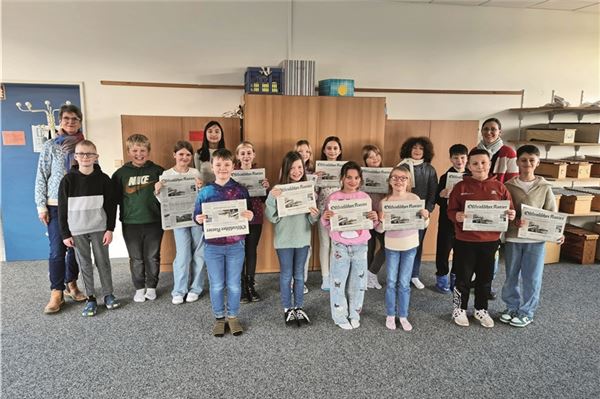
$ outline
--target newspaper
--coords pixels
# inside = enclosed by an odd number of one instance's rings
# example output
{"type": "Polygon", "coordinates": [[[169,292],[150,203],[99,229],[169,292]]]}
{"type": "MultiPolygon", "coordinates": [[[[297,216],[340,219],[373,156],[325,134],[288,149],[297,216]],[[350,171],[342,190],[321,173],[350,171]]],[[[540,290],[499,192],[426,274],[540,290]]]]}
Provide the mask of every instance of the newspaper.
{"type": "Polygon", "coordinates": [[[381,201],[382,209],[384,217],[383,225],[384,231],[401,230],[425,229],[425,221],[420,213],[421,209],[425,209],[425,200],[413,200],[411,201],[381,201]]]}
{"type": "Polygon", "coordinates": [[[202,204],[202,213],[208,217],[204,222],[204,234],[206,239],[248,234],[249,230],[248,220],[240,214],[247,209],[247,202],[244,198],[239,200],[235,200],[211,202],[206,202],[202,204]]]}
{"type": "Polygon", "coordinates": [[[347,161],[316,161],[316,165],[315,172],[323,172],[323,174],[318,180],[317,187],[340,187],[340,180],[341,168],[347,161]]]}
{"type": "Polygon", "coordinates": [[[510,202],[506,200],[498,201],[485,200],[481,201],[465,201],[465,219],[463,225],[463,231],[484,231],[505,232],[508,227],[508,220],[506,212],[509,210],[510,202]]]}
{"type": "Polygon", "coordinates": [[[237,170],[232,171],[232,178],[237,182],[243,186],[248,190],[250,197],[257,197],[266,196],[266,190],[262,184],[265,179],[265,168],[258,168],[260,169],[237,170]]]}
{"type": "Polygon", "coordinates": [[[353,231],[373,228],[373,221],[368,218],[368,213],[372,211],[372,205],[370,197],[364,199],[331,201],[329,204],[329,209],[335,213],[330,219],[331,231],[353,231]]]}
{"type": "Polygon", "coordinates": [[[300,214],[309,213],[311,208],[316,208],[315,192],[313,181],[306,181],[302,182],[286,184],[275,186],[283,192],[276,200],[277,202],[277,208],[279,217],[290,216],[300,214]]]}
{"type": "Polygon", "coordinates": [[[556,242],[562,237],[567,219],[567,215],[561,213],[553,212],[537,208],[522,204],[521,211],[521,218],[525,223],[518,231],[518,237],[542,241],[549,241],[556,242]]]}
{"type": "Polygon", "coordinates": [[[315,174],[306,174],[306,177],[307,181],[311,182],[316,186],[317,186],[319,177],[315,174]]]}
{"type": "Polygon", "coordinates": [[[447,177],[445,189],[453,190],[451,189],[459,182],[463,180],[464,173],[454,172],[447,172],[447,177]]]}
{"type": "Polygon", "coordinates": [[[391,167],[381,168],[362,167],[363,183],[361,190],[367,193],[382,193],[384,194],[388,192],[388,178],[390,173],[392,169],[391,167]]]}
{"type": "Polygon", "coordinates": [[[161,221],[163,230],[170,230],[176,228],[195,226],[196,224],[193,219],[194,206],[197,194],[196,181],[194,177],[168,177],[163,178],[164,184],[160,192],[159,196],[161,204],[161,221]]]}

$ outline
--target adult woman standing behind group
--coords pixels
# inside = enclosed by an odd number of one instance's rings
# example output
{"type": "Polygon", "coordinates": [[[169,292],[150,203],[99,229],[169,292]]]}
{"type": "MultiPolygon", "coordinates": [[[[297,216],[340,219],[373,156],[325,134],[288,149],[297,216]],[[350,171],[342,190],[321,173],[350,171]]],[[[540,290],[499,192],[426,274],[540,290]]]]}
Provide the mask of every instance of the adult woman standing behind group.
{"type": "Polygon", "coordinates": [[[84,139],[81,129],[82,123],[82,112],[76,105],[63,105],[59,111],[60,127],[56,137],[45,142],[39,158],[35,183],[35,199],[39,220],[47,227],[50,244],[49,263],[49,276],[51,288],[51,299],[44,309],[44,313],[55,313],[59,311],[64,302],[63,292],[74,300],[80,302],[86,299],[77,286],[77,282],[79,271],[73,248],[68,248],[64,245],[59,227],[58,210],[58,196],[59,186],[62,179],[75,163],[74,156],[75,145],[84,139]]]}

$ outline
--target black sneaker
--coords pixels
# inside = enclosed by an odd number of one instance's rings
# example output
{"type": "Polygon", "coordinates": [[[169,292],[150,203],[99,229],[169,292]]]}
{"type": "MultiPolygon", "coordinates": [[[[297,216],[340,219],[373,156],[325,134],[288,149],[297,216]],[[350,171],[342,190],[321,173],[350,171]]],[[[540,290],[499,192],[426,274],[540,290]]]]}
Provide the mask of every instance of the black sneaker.
{"type": "Polygon", "coordinates": [[[248,288],[248,299],[253,302],[257,302],[261,300],[261,298],[257,292],[256,291],[254,285],[249,285],[248,288]]]}
{"type": "Polygon", "coordinates": [[[296,315],[296,313],[294,309],[288,309],[288,310],[284,312],[284,318],[286,325],[291,324],[289,323],[297,322],[296,315]]]}
{"type": "Polygon", "coordinates": [[[300,325],[301,323],[310,324],[310,319],[305,311],[301,308],[296,308],[295,310],[297,322],[300,327],[300,325]]]}

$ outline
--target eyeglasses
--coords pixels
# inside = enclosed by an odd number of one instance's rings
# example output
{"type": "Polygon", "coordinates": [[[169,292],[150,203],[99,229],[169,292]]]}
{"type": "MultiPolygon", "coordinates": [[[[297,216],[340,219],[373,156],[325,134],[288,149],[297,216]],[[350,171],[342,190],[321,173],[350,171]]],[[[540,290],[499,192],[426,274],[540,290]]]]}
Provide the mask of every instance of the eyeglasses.
{"type": "Polygon", "coordinates": [[[77,122],[81,120],[80,118],[76,117],[63,117],[62,120],[66,122],[77,122]]]}
{"type": "Polygon", "coordinates": [[[397,182],[399,181],[403,182],[408,180],[409,178],[406,176],[392,176],[390,179],[393,181],[397,182]]]}
{"type": "Polygon", "coordinates": [[[76,156],[82,158],[94,158],[99,154],[94,153],[82,152],[79,152],[75,153],[76,156]]]}

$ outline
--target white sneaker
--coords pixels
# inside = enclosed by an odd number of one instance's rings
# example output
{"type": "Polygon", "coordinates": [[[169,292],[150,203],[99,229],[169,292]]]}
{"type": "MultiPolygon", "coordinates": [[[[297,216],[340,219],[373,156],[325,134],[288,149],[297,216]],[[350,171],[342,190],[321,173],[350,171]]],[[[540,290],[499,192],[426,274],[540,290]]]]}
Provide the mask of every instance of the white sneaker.
{"type": "Polygon", "coordinates": [[[494,327],[494,322],[487,311],[488,310],[482,309],[480,310],[475,310],[474,315],[475,319],[479,320],[481,325],[486,328],[490,328],[494,327]]]}
{"type": "Polygon", "coordinates": [[[369,271],[367,271],[368,280],[367,281],[367,288],[369,289],[373,289],[373,288],[377,289],[381,289],[382,287],[378,281],[377,275],[369,271]]]}
{"type": "Polygon", "coordinates": [[[323,276],[322,284],[321,286],[321,290],[326,291],[330,291],[330,287],[329,276],[323,276]]]}
{"type": "Polygon", "coordinates": [[[353,329],[351,323],[347,322],[341,324],[337,324],[339,327],[345,330],[349,330],[353,329]]]}
{"type": "Polygon", "coordinates": [[[145,297],[145,289],[137,289],[133,298],[134,302],[140,302],[138,303],[145,302],[146,298],[145,297]]]}
{"type": "Polygon", "coordinates": [[[415,287],[416,288],[420,290],[425,288],[425,286],[420,280],[418,277],[411,278],[411,280],[412,283],[415,287]]]}
{"type": "Polygon", "coordinates": [[[466,310],[457,308],[458,309],[454,309],[452,317],[455,323],[460,326],[467,327],[469,326],[469,321],[466,312],[466,310]]]}
{"type": "Polygon", "coordinates": [[[146,299],[151,300],[155,300],[157,297],[155,288],[147,288],[146,290],[145,297],[146,299]]]}
{"type": "Polygon", "coordinates": [[[303,287],[303,293],[306,294],[310,291],[309,290],[305,284],[303,287]]]}
{"type": "Polygon", "coordinates": [[[172,304],[178,305],[183,303],[184,301],[184,300],[183,296],[177,295],[172,297],[172,304]]]}
{"type": "Polygon", "coordinates": [[[195,293],[189,292],[186,297],[186,301],[187,303],[191,303],[196,301],[199,299],[199,295],[195,293]]]}
{"type": "Polygon", "coordinates": [[[360,327],[360,323],[359,320],[355,319],[351,319],[350,322],[351,325],[353,329],[356,329],[360,327]]]}
{"type": "Polygon", "coordinates": [[[413,327],[412,327],[411,323],[406,319],[408,318],[404,318],[400,317],[399,320],[403,330],[409,332],[407,331],[411,331],[413,327]]]}

